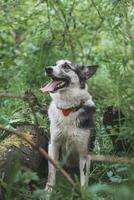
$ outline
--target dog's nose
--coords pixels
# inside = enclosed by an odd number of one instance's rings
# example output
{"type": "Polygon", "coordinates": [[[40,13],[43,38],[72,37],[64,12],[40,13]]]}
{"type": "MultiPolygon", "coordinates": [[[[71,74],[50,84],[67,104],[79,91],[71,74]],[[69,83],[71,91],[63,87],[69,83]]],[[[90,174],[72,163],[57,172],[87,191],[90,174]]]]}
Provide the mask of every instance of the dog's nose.
{"type": "Polygon", "coordinates": [[[45,70],[48,75],[51,75],[53,70],[53,69],[49,67],[48,66],[45,70]]]}

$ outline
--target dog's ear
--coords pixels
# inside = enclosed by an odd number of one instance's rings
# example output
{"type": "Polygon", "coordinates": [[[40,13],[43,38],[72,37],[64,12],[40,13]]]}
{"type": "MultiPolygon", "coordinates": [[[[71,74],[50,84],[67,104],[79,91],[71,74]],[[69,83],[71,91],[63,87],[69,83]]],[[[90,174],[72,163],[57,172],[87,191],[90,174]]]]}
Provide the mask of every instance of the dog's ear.
{"type": "Polygon", "coordinates": [[[97,69],[99,66],[97,65],[91,65],[87,66],[83,66],[83,70],[82,71],[83,77],[87,80],[96,73],[97,69]]]}

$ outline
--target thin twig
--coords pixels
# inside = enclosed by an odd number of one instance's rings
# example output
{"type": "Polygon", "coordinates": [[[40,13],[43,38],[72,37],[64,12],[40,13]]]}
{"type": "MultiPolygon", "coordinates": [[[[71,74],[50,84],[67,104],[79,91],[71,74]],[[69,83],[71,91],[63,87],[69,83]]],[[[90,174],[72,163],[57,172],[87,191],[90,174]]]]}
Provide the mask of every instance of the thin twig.
{"type": "Polygon", "coordinates": [[[131,164],[134,165],[134,158],[130,159],[126,157],[116,157],[118,156],[114,157],[116,156],[106,155],[91,155],[87,156],[90,157],[88,158],[94,161],[104,162],[117,163],[131,164]]]}
{"type": "Polygon", "coordinates": [[[58,3],[57,6],[61,14],[61,16],[62,16],[64,21],[63,22],[65,29],[64,30],[65,34],[67,32],[69,36],[69,41],[68,39],[71,51],[71,58],[74,63],[76,59],[75,50],[74,43],[73,45],[74,42],[71,36],[70,31],[69,21],[67,19],[66,13],[64,11],[59,5],[58,3]]]}
{"type": "Polygon", "coordinates": [[[104,19],[96,5],[94,1],[95,0],[91,0],[92,5],[93,5],[96,10],[98,14],[101,19],[101,20],[105,20],[104,19]]]}
{"type": "Polygon", "coordinates": [[[47,8],[47,16],[50,30],[52,35],[52,39],[56,38],[55,37],[54,32],[52,27],[51,18],[49,7],[49,2],[50,1],[46,0],[47,8]]]}
{"type": "Polygon", "coordinates": [[[6,128],[2,125],[0,123],[0,129],[16,135],[20,138],[24,140],[31,145],[34,149],[38,150],[41,155],[50,162],[51,162],[54,167],[57,168],[68,182],[76,191],[80,196],[81,194],[81,193],[79,189],[74,181],[65,170],[61,167],[59,163],[54,161],[42,147],[38,146],[33,142],[31,141],[26,137],[25,137],[23,133],[16,131],[18,130],[6,128]]]}
{"type": "Polygon", "coordinates": [[[0,93],[0,98],[3,97],[3,98],[6,97],[12,98],[16,98],[24,100],[24,96],[15,95],[11,93],[0,93]]]}

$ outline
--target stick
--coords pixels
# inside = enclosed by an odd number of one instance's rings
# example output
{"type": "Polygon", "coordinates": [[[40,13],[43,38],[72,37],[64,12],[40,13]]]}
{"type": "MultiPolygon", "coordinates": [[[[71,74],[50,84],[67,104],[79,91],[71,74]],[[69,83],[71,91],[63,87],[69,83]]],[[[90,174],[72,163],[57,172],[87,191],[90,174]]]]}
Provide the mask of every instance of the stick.
{"type": "Polygon", "coordinates": [[[24,97],[24,96],[15,95],[10,93],[0,93],[0,97],[4,97],[15,98],[22,99],[23,101],[24,97]]]}
{"type": "Polygon", "coordinates": [[[134,158],[130,159],[126,157],[118,157],[107,155],[89,155],[88,158],[94,161],[106,162],[115,163],[121,163],[130,164],[134,165],[134,158]]]}

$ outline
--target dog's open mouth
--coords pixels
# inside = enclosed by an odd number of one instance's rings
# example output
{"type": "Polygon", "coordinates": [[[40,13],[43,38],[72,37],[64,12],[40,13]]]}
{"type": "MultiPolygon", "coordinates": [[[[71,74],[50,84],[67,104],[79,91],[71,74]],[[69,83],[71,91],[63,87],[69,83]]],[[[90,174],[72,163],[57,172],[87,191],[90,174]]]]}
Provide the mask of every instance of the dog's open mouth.
{"type": "Polygon", "coordinates": [[[53,77],[52,79],[54,79],[50,82],[44,87],[40,89],[43,93],[52,92],[54,92],[58,90],[68,86],[69,82],[70,81],[64,78],[53,77]]]}

